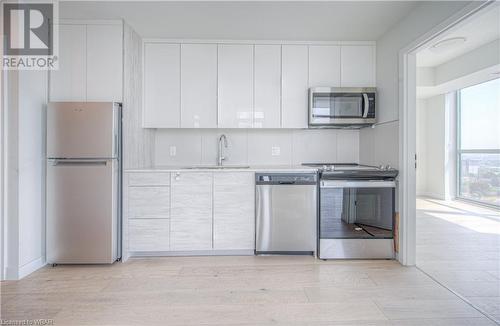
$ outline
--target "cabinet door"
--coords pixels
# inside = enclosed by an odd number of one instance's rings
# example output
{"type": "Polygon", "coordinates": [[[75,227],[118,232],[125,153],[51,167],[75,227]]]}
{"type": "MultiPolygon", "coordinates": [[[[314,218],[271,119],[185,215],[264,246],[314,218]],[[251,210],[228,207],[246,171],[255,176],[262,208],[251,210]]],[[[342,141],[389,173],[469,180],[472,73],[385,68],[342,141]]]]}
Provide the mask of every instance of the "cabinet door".
{"type": "Polygon", "coordinates": [[[282,45],[282,116],[283,128],[307,128],[308,124],[308,45],[282,45]]]}
{"type": "Polygon", "coordinates": [[[354,45],[350,46],[341,46],[341,83],[342,87],[376,87],[375,64],[375,46],[369,45],[354,45]]]}
{"type": "Polygon", "coordinates": [[[86,101],[86,51],[85,47],[86,41],[86,25],[59,25],[59,70],[50,70],[50,93],[49,95],[50,101],[86,101]]]}
{"type": "Polygon", "coordinates": [[[123,64],[122,25],[87,25],[87,78],[86,82],[87,96],[87,101],[122,101],[123,76],[122,78],[123,64]]]}
{"type": "Polygon", "coordinates": [[[341,51],[340,46],[334,46],[319,45],[315,46],[309,46],[309,87],[340,87],[340,83],[341,51]]]}
{"type": "Polygon", "coordinates": [[[254,119],[253,128],[279,128],[281,124],[281,45],[255,45],[255,49],[254,53],[255,57],[254,72],[255,76],[254,89],[254,119]]]}
{"type": "Polygon", "coordinates": [[[144,98],[143,127],[148,128],[176,128],[180,127],[180,44],[172,44],[146,43],[144,47],[144,98]]]}
{"type": "Polygon", "coordinates": [[[214,249],[224,250],[241,249],[253,250],[255,247],[255,218],[254,207],[255,203],[254,182],[254,173],[214,173],[213,224],[214,249]]]}
{"type": "Polygon", "coordinates": [[[129,218],[170,218],[170,187],[152,187],[148,186],[144,187],[129,187],[128,199],[129,201],[129,218]]]}
{"type": "Polygon", "coordinates": [[[171,250],[212,250],[212,175],[209,173],[177,173],[172,175],[171,216],[171,250]]]}
{"type": "Polygon", "coordinates": [[[217,45],[213,44],[181,44],[181,128],[217,128],[217,45]]]}
{"type": "Polygon", "coordinates": [[[129,251],[135,252],[142,251],[167,251],[170,249],[169,242],[169,228],[170,223],[169,219],[129,219],[128,224],[129,251]]]}
{"type": "Polygon", "coordinates": [[[218,45],[218,128],[251,128],[253,123],[253,45],[218,45]]]}

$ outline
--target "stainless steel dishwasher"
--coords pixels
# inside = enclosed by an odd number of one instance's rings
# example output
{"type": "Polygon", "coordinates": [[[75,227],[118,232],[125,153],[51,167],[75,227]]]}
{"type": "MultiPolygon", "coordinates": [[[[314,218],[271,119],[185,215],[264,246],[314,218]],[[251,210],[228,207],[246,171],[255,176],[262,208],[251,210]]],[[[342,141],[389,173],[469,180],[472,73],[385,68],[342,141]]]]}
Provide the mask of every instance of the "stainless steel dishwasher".
{"type": "Polygon", "coordinates": [[[317,173],[277,173],[263,174],[257,173],[256,178],[256,254],[312,254],[316,253],[317,215],[317,173]]]}

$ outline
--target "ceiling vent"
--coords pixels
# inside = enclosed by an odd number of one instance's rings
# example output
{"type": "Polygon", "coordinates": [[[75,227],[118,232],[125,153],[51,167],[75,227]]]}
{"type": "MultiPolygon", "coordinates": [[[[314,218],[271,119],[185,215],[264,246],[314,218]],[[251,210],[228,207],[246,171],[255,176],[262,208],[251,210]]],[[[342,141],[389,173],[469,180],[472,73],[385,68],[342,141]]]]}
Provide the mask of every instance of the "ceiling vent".
{"type": "Polygon", "coordinates": [[[464,37],[453,37],[451,38],[444,39],[440,41],[439,41],[433,45],[432,45],[430,49],[434,52],[443,52],[448,51],[453,49],[459,45],[465,43],[467,39],[464,37]]]}

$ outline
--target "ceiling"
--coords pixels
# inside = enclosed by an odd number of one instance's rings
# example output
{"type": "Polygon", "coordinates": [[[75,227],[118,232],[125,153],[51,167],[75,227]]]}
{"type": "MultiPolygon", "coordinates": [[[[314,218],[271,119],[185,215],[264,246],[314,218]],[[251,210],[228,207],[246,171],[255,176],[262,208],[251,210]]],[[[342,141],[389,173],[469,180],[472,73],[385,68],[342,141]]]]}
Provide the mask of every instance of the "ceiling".
{"type": "Polygon", "coordinates": [[[441,52],[437,52],[429,48],[417,53],[417,66],[422,67],[434,67],[446,62],[500,38],[500,5],[495,4],[485,11],[474,16],[468,21],[442,36],[433,43],[434,44],[441,40],[456,37],[465,37],[466,41],[441,52]]]}
{"type": "Polygon", "coordinates": [[[376,40],[417,6],[417,1],[337,1],[269,2],[265,1],[245,2],[215,2],[205,1],[201,2],[141,1],[61,1],[59,9],[61,18],[72,19],[123,19],[130,25],[144,38],[226,39],[243,40],[309,40],[313,41],[344,40],[376,40]]]}

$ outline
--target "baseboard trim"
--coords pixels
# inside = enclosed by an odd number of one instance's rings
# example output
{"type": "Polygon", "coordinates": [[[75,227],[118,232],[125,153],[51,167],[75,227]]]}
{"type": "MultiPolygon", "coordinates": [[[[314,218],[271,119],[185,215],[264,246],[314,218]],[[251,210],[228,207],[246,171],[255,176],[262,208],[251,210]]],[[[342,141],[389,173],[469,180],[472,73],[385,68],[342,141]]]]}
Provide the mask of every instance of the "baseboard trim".
{"type": "Polygon", "coordinates": [[[19,271],[19,279],[21,279],[28,275],[45,266],[46,264],[46,258],[42,256],[43,257],[41,257],[22,266],[20,266],[19,271]]]}
{"type": "Polygon", "coordinates": [[[181,256],[251,256],[255,255],[254,250],[199,250],[195,251],[156,251],[132,252],[134,251],[129,252],[129,258],[138,257],[168,257],[172,256],[176,257],[181,256]]]}

